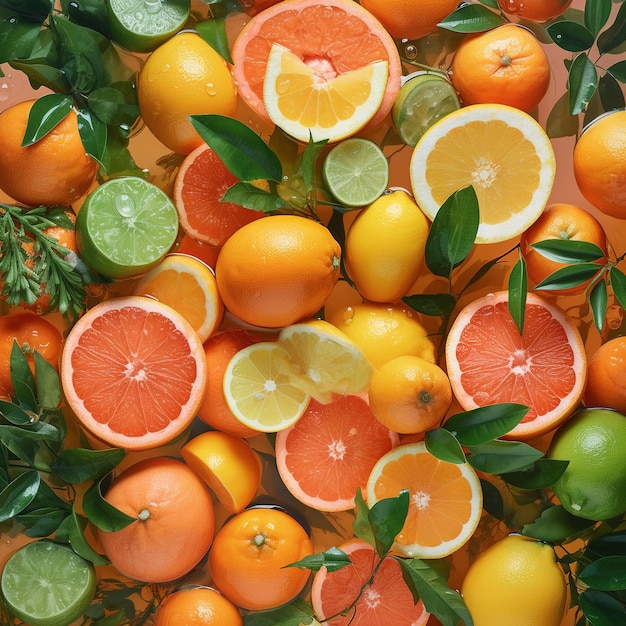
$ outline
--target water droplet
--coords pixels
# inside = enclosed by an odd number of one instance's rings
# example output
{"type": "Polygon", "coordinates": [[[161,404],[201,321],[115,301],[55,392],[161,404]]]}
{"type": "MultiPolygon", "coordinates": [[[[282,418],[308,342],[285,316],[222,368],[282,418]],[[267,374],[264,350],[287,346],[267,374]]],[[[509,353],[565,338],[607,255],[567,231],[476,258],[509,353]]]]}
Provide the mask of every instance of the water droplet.
{"type": "Polygon", "coordinates": [[[213,83],[207,83],[206,88],[207,92],[209,96],[214,96],[218,94],[218,90],[215,84],[213,83]]]}
{"type": "Polygon", "coordinates": [[[130,217],[133,215],[135,207],[135,201],[127,194],[123,193],[118,196],[115,201],[115,205],[116,209],[122,216],[126,217],[130,217]]]}
{"type": "Polygon", "coordinates": [[[418,53],[418,51],[415,45],[411,44],[410,44],[405,47],[405,55],[407,59],[413,59],[417,57],[418,53]]]}
{"type": "Polygon", "coordinates": [[[162,9],[160,0],[145,0],[144,5],[147,13],[153,14],[157,13],[162,9]]]}
{"type": "Polygon", "coordinates": [[[164,73],[168,72],[171,68],[171,65],[169,64],[164,64],[160,69],[162,70],[160,71],[164,73]]]}

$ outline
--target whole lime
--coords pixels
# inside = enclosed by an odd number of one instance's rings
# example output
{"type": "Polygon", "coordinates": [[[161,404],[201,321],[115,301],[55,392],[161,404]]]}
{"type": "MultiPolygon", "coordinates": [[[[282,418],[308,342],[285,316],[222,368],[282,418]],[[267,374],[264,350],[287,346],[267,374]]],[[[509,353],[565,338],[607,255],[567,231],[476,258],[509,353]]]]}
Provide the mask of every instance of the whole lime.
{"type": "Polygon", "coordinates": [[[613,410],[600,408],[580,410],[558,429],[552,440],[548,454],[551,459],[568,460],[569,464],[561,477],[553,486],[553,491],[565,509],[574,515],[591,520],[605,520],[613,518],[626,512],[626,454],[624,450],[624,441],[626,441],[626,416],[613,410]]]}

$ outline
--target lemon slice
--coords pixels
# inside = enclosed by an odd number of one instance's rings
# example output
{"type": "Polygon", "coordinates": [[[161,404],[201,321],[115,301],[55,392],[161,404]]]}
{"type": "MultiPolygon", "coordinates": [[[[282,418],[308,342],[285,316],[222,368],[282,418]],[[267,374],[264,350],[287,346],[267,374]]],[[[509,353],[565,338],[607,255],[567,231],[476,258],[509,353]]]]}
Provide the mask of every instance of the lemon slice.
{"type": "Polygon", "coordinates": [[[288,355],[292,383],[320,402],[327,403],[331,401],[333,393],[344,394],[354,394],[363,391],[368,385],[372,371],[372,366],[363,351],[342,332],[331,324],[323,320],[313,320],[285,327],[279,334],[278,342],[286,351],[288,355]]]}
{"type": "Polygon", "coordinates": [[[327,78],[317,75],[311,67],[286,48],[278,44],[273,44],[267,62],[263,92],[264,105],[272,122],[291,136],[303,142],[309,142],[310,134],[315,141],[326,139],[330,142],[335,142],[353,135],[367,125],[377,112],[384,98],[388,77],[388,61],[378,61],[348,72],[327,78]]]}
{"type": "Polygon", "coordinates": [[[291,382],[287,361],[287,354],[284,348],[276,342],[260,342],[242,349],[231,359],[225,371],[223,385],[225,399],[234,416],[242,423],[251,428],[260,432],[276,432],[292,426],[301,417],[308,405],[310,396],[291,382]]]}

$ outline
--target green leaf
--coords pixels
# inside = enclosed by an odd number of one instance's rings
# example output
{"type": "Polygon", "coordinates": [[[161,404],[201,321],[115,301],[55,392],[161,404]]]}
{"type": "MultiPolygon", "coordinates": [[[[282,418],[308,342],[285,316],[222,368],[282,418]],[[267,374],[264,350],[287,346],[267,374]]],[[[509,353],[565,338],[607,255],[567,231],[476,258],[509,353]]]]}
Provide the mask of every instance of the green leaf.
{"type": "Polygon", "coordinates": [[[596,68],[594,64],[589,58],[587,54],[583,52],[576,56],[570,67],[568,76],[569,106],[570,113],[574,115],[585,111],[597,88],[598,76],[596,68]]]}
{"type": "Polygon", "coordinates": [[[495,440],[470,448],[469,463],[477,470],[492,474],[500,474],[519,470],[530,465],[543,456],[542,452],[523,442],[495,440]]]}
{"type": "Polygon", "coordinates": [[[626,83],[626,60],[621,60],[607,68],[607,73],[614,77],[617,80],[623,83],[626,83]]]}
{"type": "Polygon", "coordinates": [[[547,258],[560,263],[578,263],[596,261],[604,258],[605,254],[601,248],[594,243],[569,239],[548,239],[531,244],[531,247],[547,258]]]}
{"type": "Polygon", "coordinates": [[[211,19],[196,23],[196,29],[199,35],[215,50],[222,56],[226,62],[232,65],[233,61],[231,56],[227,34],[225,19],[221,18],[213,18],[211,19]]]}
{"type": "Polygon", "coordinates": [[[606,283],[604,280],[600,280],[592,289],[589,295],[589,301],[593,315],[594,323],[599,333],[601,333],[603,329],[608,303],[608,296],[606,283]]]}
{"type": "Polygon", "coordinates": [[[599,52],[603,54],[612,52],[626,42],[626,3],[622,3],[613,23],[609,28],[604,31],[599,35],[597,43],[599,52]]]}
{"type": "Polygon", "coordinates": [[[10,356],[10,370],[12,383],[17,397],[20,402],[27,405],[32,411],[36,411],[37,407],[34,399],[36,391],[35,381],[27,359],[16,339],[14,339],[10,356]]]}
{"type": "Polygon", "coordinates": [[[16,523],[25,528],[24,535],[28,537],[35,538],[47,537],[56,532],[59,527],[69,515],[69,512],[62,509],[50,508],[41,508],[30,512],[24,512],[15,516],[16,523]]]}
{"type": "Polygon", "coordinates": [[[611,0],[585,0],[584,13],[585,25],[594,36],[595,37],[606,24],[610,16],[612,5],[611,0]]]}
{"type": "Polygon", "coordinates": [[[540,516],[533,522],[524,526],[522,530],[522,534],[539,540],[551,542],[560,542],[570,537],[572,537],[594,525],[594,521],[588,520],[572,515],[560,505],[554,505],[544,510],[540,516]]]}
{"type": "Polygon", "coordinates": [[[325,139],[315,142],[311,137],[303,152],[301,162],[297,172],[302,175],[307,191],[310,191],[317,186],[316,164],[318,159],[329,141],[325,139]]]}
{"type": "Polygon", "coordinates": [[[446,17],[442,22],[438,23],[439,27],[458,33],[473,33],[487,31],[507,22],[503,17],[483,6],[476,4],[465,4],[446,17]]]}
{"type": "Polygon", "coordinates": [[[626,557],[626,531],[620,531],[589,541],[585,551],[585,558],[594,558],[589,555],[603,556],[609,556],[618,555],[626,557]]]}
{"type": "Polygon", "coordinates": [[[360,488],[358,488],[355,497],[355,506],[356,514],[352,526],[354,535],[357,537],[366,541],[373,547],[375,547],[376,543],[372,529],[368,518],[369,510],[365,502],[360,488]]]}
{"type": "Polygon", "coordinates": [[[70,86],[65,75],[62,70],[58,68],[41,61],[41,59],[26,59],[10,62],[11,67],[25,74],[28,78],[33,90],[42,86],[50,89],[56,92],[65,93],[70,91],[70,86]]]}
{"type": "Polygon", "coordinates": [[[238,120],[224,116],[216,115],[190,115],[191,123],[205,142],[213,149],[233,175],[242,181],[248,182],[261,179],[270,180],[280,182],[282,178],[282,166],[280,160],[259,135],[250,128],[238,120]]]}
{"type": "Polygon", "coordinates": [[[531,490],[543,489],[553,485],[563,474],[569,463],[567,460],[563,460],[540,458],[535,462],[522,470],[501,474],[501,478],[506,482],[520,489],[531,490]]]}
{"type": "Polygon", "coordinates": [[[275,609],[264,611],[256,611],[243,615],[243,626],[305,626],[316,622],[312,608],[303,600],[299,598],[290,603],[275,609]]]}
{"type": "Polygon", "coordinates": [[[461,446],[456,438],[450,431],[443,428],[438,428],[426,431],[424,440],[427,449],[432,455],[441,460],[446,462],[458,464],[465,463],[467,460],[461,446]]]}
{"type": "Polygon", "coordinates": [[[100,0],[81,0],[79,3],[74,0],[61,0],[61,6],[64,12],[72,22],[82,26],[96,30],[110,39],[111,38],[108,26],[108,12],[107,7],[108,3],[104,3],[100,0]]]}
{"type": "Polygon", "coordinates": [[[437,570],[425,561],[418,559],[412,559],[396,558],[400,564],[404,580],[411,591],[415,602],[421,599],[427,611],[436,616],[443,626],[457,626],[460,620],[466,626],[473,626],[473,620],[460,594],[449,587],[446,580],[439,574],[437,570]]]}
{"type": "Polygon", "coordinates": [[[313,571],[318,571],[324,566],[328,572],[336,571],[352,563],[348,555],[337,547],[332,547],[324,552],[307,556],[297,562],[291,563],[282,567],[296,567],[302,569],[307,569],[313,571]]]}
{"type": "Polygon", "coordinates": [[[0,493],[0,523],[10,519],[25,509],[33,500],[37,493],[41,479],[39,473],[34,470],[28,470],[13,480],[0,493]]]}
{"type": "Polygon", "coordinates": [[[237,182],[228,188],[221,201],[226,202],[230,202],[244,207],[250,209],[267,213],[271,213],[281,209],[287,209],[291,206],[281,196],[275,193],[261,189],[255,185],[247,182],[237,182]]]}
{"type": "Polygon", "coordinates": [[[581,285],[593,278],[603,267],[596,263],[577,263],[579,264],[570,265],[563,267],[550,274],[533,287],[538,290],[558,290],[567,289],[581,285]]]}
{"type": "Polygon", "coordinates": [[[0,6],[12,9],[13,14],[17,14],[26,18],[30,21],[38,22],[41,24],[52,10],[54,4],[54,0],[0,0],[0,6]]]}
{"type": "Polygon", "coordinates": [[[499,520],[504,520],[505,515],[504,510],[504,501],[502,495],[496,486],[488,480],[480,478],[480,482],[483,496],[483,509],[495,518],[499,520]]]}
{"type": "Polygon", "coordinates": [[[609,276],[610,278],[610,283],[613,291],[622,308],[626,308],[626,274],[614,266],[610,268],[609,276]]]}
{"type": "Polygon", "coordinates": [[[558,20],[548,26],[547,31],[551,39],[561,48],[570,52],[581,52],[585,50],[589,50],[593,45],[595,40],[594,34],[586,27],[574,22],[566,20],[558,20]]]}
{"type": "Polygon", "coordinates": [[[57,371],[52,364],[47,361],[37,350],[34,354],[36,392],[39,405],[44,408],[53,410],[58,408],[60,404],[62,395],[59,376],[57,371]]]}
{"type": "Polygon", "coordinates": [[[598,92],[604,111],[610,111],[617,109],[624,108],[625,102],[624,94],[619,83],[613,76],[606,72],[604,75],[600,77],[598,84],[598,92]]]}
{"type": "Polygon", "coordinates": [[[579,127],[579,120],[577,116],[570,114],[569,105],[569,93],[565,92],[556,102],[553,106],[548,116],[546,123],[546,132],[550,138],[558,138],[574,136],[577,134],[579,127]]]}
{"type": "Polygon", "coordinates": [[[518,260],[510,273],[508,284],[508,306],[509,312],[517,327],[521,336],[523,331],[528,287],[528,282],[526,266],[523,256],[520,255],[518,260]]]}
{"type": "MultiPolygon", "coordinates": [[[[105,123],[86,109],[78,109],[77,113],[79,133],[85,152],[95,160],[102,164],[104,161],[104,155],[106,150],[107,136],[107,128],[105,123]]],[[[115,90],[109,90],[112,94],[117,93],[115,90]]]]}
{"type": "Polygon", "coordinates": [[[24,137],[22,141],[22,146],[28,146],[33,144],[40,140],[58,125],[68,114],[72,107],[72,100],[68,96],[57,94],[49,94],[37,99],[30,110],[24,137]]]}
{"type": "Polygon", "coordinates": [[[86,539],[84,532],[86,521],[83,517],[78,515],[74,507],[72,512],[62,523],[57,530],[55,540],[70,544],[73,550],[80,556],[96,565],[106,565],[110,562],[94,550],[86,539]]]}
{"type": "Polygon", "coordinates": [[[601,558],[593,562],[583,569],[578,575],[578,579],[593,589],[605,591],[614,591],[626,589],[626,556],[615,555],[601,558]]]}
{"type": "Polygon", "coordinates": [[[40,33],[41,24],[34,21],[18,19],[11,19],[15,17],[14,11],[0,5],[0,63],[29,57],[40,33]]]}
{"type": "Polygon", "coordinates": [[[33,418],[33,414],[25,411],[17,405],[11,402],[3,400],[0,400],[0,414],[10,423],[17,426],[30,424],[33,418]]]}
{"type": "Polygon", "coordinates": [[[126,453],[120,448],[96,450],[81,448],[68,448],[61,452],[52,464],[52,470],[67,483],[76,484],[89,480],[98,480],[114,469],[124,458],[126,453]]]}
{"type": "Polygon", "coordinates": [[[36,462],[36,458],[39,451],[41,442],[51,439],[50,431],[39,432],[15,426],[2,425],[0,428],[0,442],[21,460],[31,466],[42,465],[43,461],[36,462]]]}
{"type": "Polygon", "coordinates": [[[480,446],[506,434],[519,424],[528,412],[529,408],[523,405],[514,403],[502,403],[485,406],[455,414],[446,421],[443,427],[453,433],[462,446],[480,446]]]}
{"type": "Polygon", "coordinates": [[[104,499],[101,492],[101,482],[95,482],[84,494],[82,503],[84,512],[90,522],[102,530],[109,532],[114,532],[123,528],[138,520],[126,514],[119,510],[104,499]]]}
{"type": "Polygon", "coordinates": [[[430,229],[425,248],[425,261],[430,271],[439,276],[449,277],[453,269],[466,259],[473,248],[480,221],[478,200],[474,189],[470,186],[451,194],[438,211],[430,229]]]}
{"type": "Polygon", "coordinates": [[[375,543],[375,548],[380,558],[384,557],[393,545],[395,538],[403,528],[408,513],[409,505],[409,491],[404,489],[399,493],[397,497],[389,498],[385,498],[375,503],[368,512],[368,520],[373,532],[375,543]]]}
{"type": "Polygon", "coordinates": [[[440,293],[438,294],[415,294],[402,298],[402,301],[416,311],[425,315],[436,316],[440,316],[449,315],[453,311],[457,301],[453,295],[446,293],[440,293]]]}
{"type": "Polygon", "coordinates": [[[613,626],[626,623],[626,605],[610,594],[605,592],[592,589],[587,589],[578,596],[579,605],[591,626],[613,626]]]}

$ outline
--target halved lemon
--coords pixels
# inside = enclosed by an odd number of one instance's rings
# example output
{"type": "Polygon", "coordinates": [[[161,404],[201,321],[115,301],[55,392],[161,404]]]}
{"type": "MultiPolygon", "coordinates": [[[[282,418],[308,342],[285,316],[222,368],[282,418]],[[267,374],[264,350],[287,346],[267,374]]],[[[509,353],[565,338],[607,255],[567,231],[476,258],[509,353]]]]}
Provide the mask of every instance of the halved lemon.
{"type": "Polygon", "coordinates": [[[331,73],[329,78],[317,73],[307,64],[284,46],[273,44],[269,56],[264,80],[263,99],[268,115],[273,123],[293,137],[303,142],[308,142],[311,135],[314,141],[326,139],[330,142],[336,142],[355,134],[370,122],[380,107],[384,97],[388,78],[388,62],[381,60],[342,74],[331,73]]]}

